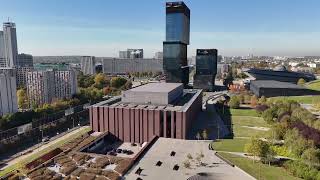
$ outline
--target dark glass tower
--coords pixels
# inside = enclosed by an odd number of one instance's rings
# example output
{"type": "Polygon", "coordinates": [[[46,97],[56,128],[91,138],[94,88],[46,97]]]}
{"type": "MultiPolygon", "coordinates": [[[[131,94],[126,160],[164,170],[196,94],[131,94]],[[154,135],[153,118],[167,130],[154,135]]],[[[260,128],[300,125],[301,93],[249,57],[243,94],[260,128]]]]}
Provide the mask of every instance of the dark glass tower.
{"type": "Polygon", "coordinates": [[[163,43],[163,61],[164,65],[163,69],[166,76],[166,82],[171,82],[182,83],[187,86],[189,79],[189,69],[187,61],[187,45],[189,44],[190,28],[190,11],[188,7],[182,2],[166,2],[166,39],[163,43]]]}
{"type": "Polygon", "coordinates": [[[196,73],[194,76],[194,88],[199,89],[203,89],[208,91],[212,91],[214,88],[215,77],[217,73],[217,64],[218,54],[217,49],[197,49],[196,60],[196,73]]]}

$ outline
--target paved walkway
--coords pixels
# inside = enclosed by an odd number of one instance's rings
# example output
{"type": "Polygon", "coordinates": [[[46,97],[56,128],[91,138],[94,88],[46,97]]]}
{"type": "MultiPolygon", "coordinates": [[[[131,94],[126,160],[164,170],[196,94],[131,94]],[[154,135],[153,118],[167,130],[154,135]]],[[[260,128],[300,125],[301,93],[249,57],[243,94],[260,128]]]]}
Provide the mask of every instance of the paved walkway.
{"type": "Polygon", "coordinates": [[[72,136],[78,133],[86,128],[88,128],[88,126],[85,126],[66,134],[65,135],[58,138],[50,142],[35,149],[30,153],[23,155],[22,155],[7,162],[6,161],[6,165],[2,167],[1,168],[0,170],[4,170],[6,168],[10,166],[35,154],[40,152],[40,151],[45,149],[51,146],[72,136]]]}

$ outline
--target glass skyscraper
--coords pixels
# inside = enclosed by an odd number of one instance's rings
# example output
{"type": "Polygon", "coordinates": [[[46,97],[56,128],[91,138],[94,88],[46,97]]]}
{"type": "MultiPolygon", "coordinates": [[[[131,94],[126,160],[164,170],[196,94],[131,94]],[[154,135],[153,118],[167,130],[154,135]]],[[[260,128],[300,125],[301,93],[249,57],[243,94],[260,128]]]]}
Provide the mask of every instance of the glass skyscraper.
{"type": "Polygon", "coordinates": [[[189,81],[189,69],[187,61],[187,45],[189,44],[190,30],[190,11],[188,7],[182,2],[166,2],[166,41],[163,42],[163,56],[164,70],[166,77],[166,82],[171,82],[182,83],[186,86],[189,81]]]}
{"type": "Polygon", "coordinates": [[[218,53],[217,49],[197,49],[196,60],[196,73],[194,77],[194,88],[204,89],[205,90],[212,91],[214,87],[215,77],[217,73],[217,65],[218,53]]]}

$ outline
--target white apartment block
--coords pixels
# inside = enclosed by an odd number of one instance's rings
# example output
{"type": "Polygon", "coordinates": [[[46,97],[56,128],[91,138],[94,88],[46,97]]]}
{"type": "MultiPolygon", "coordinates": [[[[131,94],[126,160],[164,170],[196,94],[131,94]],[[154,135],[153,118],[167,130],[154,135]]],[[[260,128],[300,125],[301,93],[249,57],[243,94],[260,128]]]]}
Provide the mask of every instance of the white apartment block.
{"type": "Polygon", "coordinates": [[[55,89],[55,98],[60,99],[67,99],[72,98],[73,95],[77,93],[77,79],[76,72],[71,70],[67,71],[55,71],[54,75],[55,89]]]}
{"type": "Polygon", "coordinates": [[[0,114],[1,116],[9,113],[14,113],[18,111],[17,99],[16,92],[17,91],[16,86],[16,79],[14,73],[12,73],[9,71],[6,73],[1,73],[0,76],[0,114]]]}
{"type": "Polygon", "coordinates": [[[95,74],[95,57],[93,56],[83,56],[81,59],[81,70],[83,73],[83,74],[87,75],[91,75],[95,74]]]}
{"type": "Polygon", "coordinates": [[[50,70],[46,71],[33,71],[27,73],[27,90],[29,101],[31,105],[42,105],[46,103],[51,103],[57,99],[71,98],[77,91],[77,83],[76,74],[73,70],[63,71],[50,70]]]}

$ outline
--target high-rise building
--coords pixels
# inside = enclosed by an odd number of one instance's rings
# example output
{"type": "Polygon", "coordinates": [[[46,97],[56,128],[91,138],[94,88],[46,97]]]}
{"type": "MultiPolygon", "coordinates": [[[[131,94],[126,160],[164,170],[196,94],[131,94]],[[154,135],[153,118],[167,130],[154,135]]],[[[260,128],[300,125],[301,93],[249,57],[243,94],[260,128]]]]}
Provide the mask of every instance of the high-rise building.
{"type": "Polygon", "coordinates": [[[63,99],[65,98],[67,99],[72,98],[73,95],[77,93],[77,79],[76,72],[72,70],[68,70],[70,71],[56,71],[54,72],[55,92],[55,98],[59,99],[63,99]]]}
{"type": "Polygon", "coordinates": [[[7,22],[3,23],[3,30],[4,48],[4,52],[6,63],[6,67],[15,67],[17,62],[18,54],[17,42],[16,29],[15,23],[11,22],[7,22]]]}
{"type": "Polygon", "coordinates": [[[189,44],[190,26],[190,9],[186,6],[184,2],[166,2],[166,41],[163,42],[163,64],[164,72],[166,76],[166,82],[182,83],[187,86],[189,79],[189,68],[187,58],[187,45],[189,44]]]}
{"type": "Polygon", "coordinates": [[[48,70],[46,71],[33,71],[27,73],[27,90],[29,101],[31,105],[38,105],[36,106],[42,105],[45,103],[52,103],[53,100],[67,98],[71,98],[77,91],[77,87],[76,76],[75,72],[71,70],[69,71],[64,71],[48,70]]]}
{"type": "Polygon", "coordinates": [[[214,88],[215,77],[217,73],[217,62],[218,58],[217,53],[218,55],[217,49],[197,49],[196,60],[196,72],[194,76],[194,88],[207,90],[208,91],[212,91],[214,88]]]}
{"type": "Polygon", "coordinates": [[[124,51],[119,51],[119,58],[137,59],[142,59],[143,57],[143,49],[128,49],[124,51]]]}
{"type": "Polygon", "coordinates": [[[17,67],[16,70],[16,74],[17,86],[20,87],[26,87],[27,83],[27,73],[33,71],[34,68],[32,67],[17,67]]]}
{"type": "Polygon", "coordinates": [[[17,67],[33,67],[33,57],[32,55],[21,53],[23,54],[18,54],[17,65],[17,67]]]}
{"type": "Polygon", "coordinates": [[[163,59],[163,52],[156,52],[154,56],[155,59],[163,59]]]}
{"type": "Polygon", "coordinates": [[[81,70],[83,73],[83,74],[87,75],[91,75],[95,74],[96,70],[95,72],[95,57],[93,56],[83,56],[81,59],[81,70]]]}
{"type": "Polygon", "coordinates": [[[6,62],[5,55],[4,40],[4,36],[3,31],[0,31],[0,67],[6,67],[7,63],[6,62]]]}
{"type": "Polygon", "coordinates": [[[0,116],[10,113],[14,113],[18,111],[17,99],[16,92],[17,91],[16,86],[16,80],[15,73],[13,73],[13,70],[7,70],[9,71],[4,71],[1,73],[0,74],[0,116]]]}

